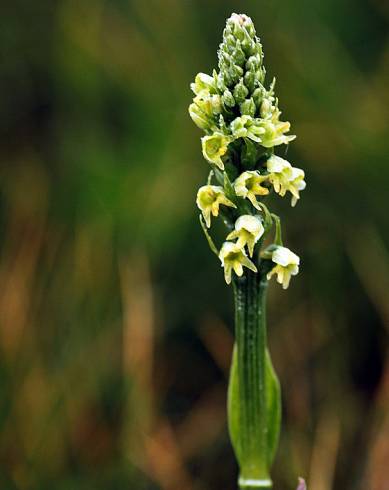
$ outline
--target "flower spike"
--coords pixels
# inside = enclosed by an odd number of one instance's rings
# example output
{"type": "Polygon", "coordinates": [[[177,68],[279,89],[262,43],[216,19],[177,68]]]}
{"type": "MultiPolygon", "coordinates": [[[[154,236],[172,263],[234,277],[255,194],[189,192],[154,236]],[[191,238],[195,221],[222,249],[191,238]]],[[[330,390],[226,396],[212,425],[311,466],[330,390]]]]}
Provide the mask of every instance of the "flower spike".
{"type": "MultiPolygon", "coordinates": [[[[234,13],[227,21],[218,53],[218,69],[211,74],[199,73],[191,85],[194,96],[188,111],[194,123],[205,133],[201,140],[203,157],[210,163],[211,170],[206,184],[199,189],[196,202],[201,211],[200,223],[210,248],[220,259],[227,285],[233,283],[235,306],[235,343],[229,384],[228,405],[229,434],[240,468],[238,483],[239,489],[271,487],[270,469],[275,456],[279,436],[281,412],[280,388],[266,344],[266,294],[268,282],[274,274],[284,289],[288,287],[291,277],[298,273],[300,260],[298,256],[282,245],[281,219],[273,213],[269,204],[271,190],[282,197],[290,192],[293,207],[306,185],[304,171],[294,167],[286,160],[274,154],[278,146],[290,143],[296,136],[289,134],[291,123],[282,120],[275,88],[275,80],[266,84],[263,50],[252,21],[247,15],[234,13]],[[209,231],[211,219],[221,214],[226,229],[221,249],[214,241],[209,231]],[[265,238],[268,245],[264,247],[265,238]]],[[[306,489],[300,481],[300,490],[306,489]]]]}

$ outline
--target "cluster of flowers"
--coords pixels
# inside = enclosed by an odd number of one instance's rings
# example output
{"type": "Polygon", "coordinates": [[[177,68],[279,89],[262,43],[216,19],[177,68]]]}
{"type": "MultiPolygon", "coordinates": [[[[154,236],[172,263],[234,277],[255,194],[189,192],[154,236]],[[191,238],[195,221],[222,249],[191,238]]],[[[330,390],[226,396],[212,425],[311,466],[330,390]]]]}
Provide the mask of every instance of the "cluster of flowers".
{"type": "MultiPolygon", "coordinates": [[[[305,188],[304,171],[294,167],[286,160],[274,154],[274,147],[288,143],[296,137],[288,134],[291,123],[281,121],[277,98],[274,93],[275,80],[267,90],[264,85],[265,74],[262,47],[250,18],[244,15],[233,14],[227,22],[219,52],[219,72],[214,71],[212,76],[199,72],[191,86],[195,96],[189,108],[190,115],[197,126],[207,133],[202,139],[202,153],[213,169],[208,184],[198,189],[197,204],[202,213],[207,228],[211,227],[211,215],[217,217],[220,213],[231,230],[220,250],[219,257],[224,268],[226,282],[230,284],[233,270],[237,276],[243,276],[243,266],[257,273],[257,267],[253,261],[255,247],[261,245],[265,236],[274,222],[273,216],[260,199],[273,191],[283,197],[290,192],[292,207],[297,203],[300,191],[305,188]],[[219,185],[212,185],[210,180],[215,177],[219,185]]],[[[297,274],[299,269],[299,257],[283,246],[278,232],[278,240],[261,253],[261,259],[273,261],[274,266],[268,274],[268,279],[276,273],[278,282],[287,288],[292,275],[297,274]]]]}

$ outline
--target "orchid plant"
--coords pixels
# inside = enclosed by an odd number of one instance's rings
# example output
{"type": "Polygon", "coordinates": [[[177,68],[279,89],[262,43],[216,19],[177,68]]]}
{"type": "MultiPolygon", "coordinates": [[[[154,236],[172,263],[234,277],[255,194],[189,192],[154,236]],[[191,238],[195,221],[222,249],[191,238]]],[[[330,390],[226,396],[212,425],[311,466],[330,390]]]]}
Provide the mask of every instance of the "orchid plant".
{"type": "MultiPolygon", "coordinates": [[[[210,75],[198,73],[191,88],[195,96],[189,108],[189,114],[196,125],[206,133],[201,139],[203,156],[211,166],[207,184],[199,189],[196,203],[201,212],[200,221],[211,249],[220,259],[226,283],[233,286],[235,302],[235,338],[228,392],[228,417],[230,437],[240,469],[239,489],[263,489],[272,487],[270,472],[278,444],[281,418],[281,400],[280,387],[267,346],[266,319],[266,293],[269,280],[274,276],[284,289],[288,288],[291,278],[299,272],[300,258],[282,244],[280,218],[270,211],[265,202],[272,192],[282,197],[290,194],[292,207],[299,201],[301,191],[305,188],[304,171],[291,165],[288,161],[275,154],[275,149],[294,140],[295,136],[289,134],[291,123],[281,120],[281,113],[275,91],[275,80],[266,88],[262,46],[251,19],[245,15],[233,14],[227,21],[218,53],[218,69],[210,75]],[[227,230],[224,243],[218,248],[210,235],[212,220],[218,217],[222,218],[227,230]]],[[[305,483],[300,479],[299,490],[305,489],[305,483]]]]}

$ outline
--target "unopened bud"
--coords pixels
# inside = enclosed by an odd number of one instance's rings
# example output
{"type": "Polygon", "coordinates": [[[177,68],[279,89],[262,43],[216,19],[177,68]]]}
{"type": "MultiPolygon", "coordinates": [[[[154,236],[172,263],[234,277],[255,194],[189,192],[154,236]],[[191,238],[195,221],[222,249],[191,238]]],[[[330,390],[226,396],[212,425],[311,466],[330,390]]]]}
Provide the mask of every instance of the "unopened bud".
{"type": "Polygon", "coordinates": [[[241,79],[235,87],[233,93],[236,103],[240,104],[241,103],[245,100],[249,92],[248,89],[243,82],[243,79],[241,79]]]}
{"type": "Polygon", "coordinates": [[[242,115],[248,115],[252,117],[256,116],[255,115],[256,110],[256,106],[254,102],[253,98],[249,98],[251,99],[246,99],[240,106],[240,111],[242,115]]]}

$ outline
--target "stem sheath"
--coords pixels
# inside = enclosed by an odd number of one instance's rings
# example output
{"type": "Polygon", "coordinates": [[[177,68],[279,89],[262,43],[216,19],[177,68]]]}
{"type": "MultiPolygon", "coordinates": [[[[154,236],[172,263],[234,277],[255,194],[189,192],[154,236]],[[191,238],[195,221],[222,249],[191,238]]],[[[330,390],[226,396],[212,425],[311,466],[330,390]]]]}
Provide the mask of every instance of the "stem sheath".
{"type": "Polygon", "coordinates": [[[235,315],[235,325],[239,406],[239,424],[240,470],[239,487],[246,490],[271,488],[271,482],[268,469],[268,455],[266,404],[266,304],[267,280],[266,275],[247,271],[243,277],[234,279],[235,315]]]}

